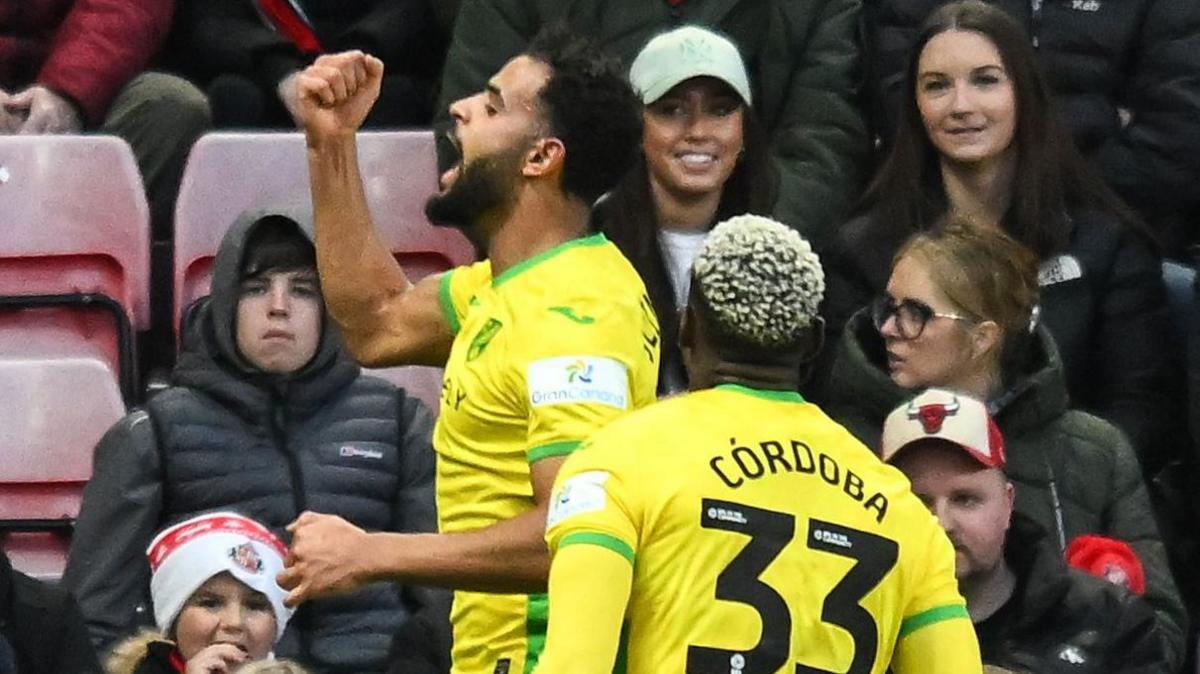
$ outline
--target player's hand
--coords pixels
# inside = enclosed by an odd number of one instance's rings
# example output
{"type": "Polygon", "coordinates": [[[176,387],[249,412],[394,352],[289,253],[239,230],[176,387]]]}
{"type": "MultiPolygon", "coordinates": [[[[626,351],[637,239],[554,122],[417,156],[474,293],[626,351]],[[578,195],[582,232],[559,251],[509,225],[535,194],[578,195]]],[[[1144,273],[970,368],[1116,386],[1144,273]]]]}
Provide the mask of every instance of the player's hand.
{"type": "Polygon", "coordinates": [[[54,134],[76,133],[82,130],[82,120],[74,105],[64,97],[42,86],[33,86],[8,98],[4,107],[10,114],[21,114],[25,119],[16,132],[23,135],[54,134]]]}
{"type": "Polygon", "coordinates": [[[231,674],[243,663],[247,660],[248,656],[246,652],[232,644],[218,643],[204,648],[187,661],[185,668],[185,674],[231,674]]]}
{"type": "Polygon", "coordinates": [[[290,592],[284,601],[287,605],[294,606],[314,597],[350,592],[357,589],[367,582],[362,564],[367,534],[363,530],[336,516],[305,512],[286,528],[293,536],[285,570],[276,578],[279,585],[290,592]]]}
{"type": "Polygon", "coordinates": [[[321,56],[295,78],[296,109],[292,111],[297,125],[305,130],[310,140],[323,140],[355,133],[362,124],[379,95],[384,69],[382,60],[356,50],[321,56]]]}

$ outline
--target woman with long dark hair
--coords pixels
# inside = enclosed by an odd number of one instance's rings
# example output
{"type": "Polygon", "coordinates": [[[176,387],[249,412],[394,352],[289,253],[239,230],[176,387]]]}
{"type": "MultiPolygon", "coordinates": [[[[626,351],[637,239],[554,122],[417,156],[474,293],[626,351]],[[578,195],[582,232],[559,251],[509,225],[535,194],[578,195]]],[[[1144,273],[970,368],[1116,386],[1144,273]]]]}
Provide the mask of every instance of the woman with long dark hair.
{"type": "Polygon", "coordinates": [[[595,210],[595,226],[620,248],[642,276],[661,327],[660,396],[685,389],[687,381],[677,343],[679,325],[678,310],[686,304],[691,263],[712,225],[726,218],[743,213],[770,214],[778,182],[769,161],[765,133],[754,115],[748,77],[737,47],[726,38],[703,28],[686,26],[655,37],[640,52],[631,69],[630,80],[645,102],[643,152],[635,166],[595,210]]]}
{"type": "Polygon", "coordinates": [[[900,124],[891,152],[865,196],[859,217],[844,226],[825,259],[829,278],[825,314],[830,330],[839,331],[851,314],[884,288],[891,260],[902,241],[950,213],[986,227],[999,227],[1038,255],[1043,319],[1062,353],[1070,395],[1076,404],[1114,422],[1130,437],[1149,473],[1163,465],[1182,430],[1172,383],[1165,296],[1159,255],[1135,218],[1080,157],[1053,108],[1048,89],[1022,28],[1002,11],[976,0],[945,4],[927,19],[909,57],[900,124]]]}

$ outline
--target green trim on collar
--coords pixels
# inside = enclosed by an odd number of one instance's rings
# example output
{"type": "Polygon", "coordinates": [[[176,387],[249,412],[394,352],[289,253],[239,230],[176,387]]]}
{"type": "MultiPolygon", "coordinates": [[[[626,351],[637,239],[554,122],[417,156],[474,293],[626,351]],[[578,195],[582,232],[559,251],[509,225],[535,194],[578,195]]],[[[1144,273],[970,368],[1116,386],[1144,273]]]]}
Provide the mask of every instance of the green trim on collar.
{"type": "Polygon", "coordinates": [[[499,275],[494,277],[492,281],[492,287],[496,288],[523,272],[568,250],[579,247],[599,246],[609,242],[603,233],[597,233],[586,237],[571,240],[529,258],[511,267],[499,275]]]}
{"type": "Polygon", "coordinates": [[[802,403],[806,402],[799,392],[792,391],[761,389],[754,388],[737,384],[725,383],[727,384],[718,384],[715,389],[720,390],[731,391],[764,399],[780,402],[785,402],[802,403]]]}

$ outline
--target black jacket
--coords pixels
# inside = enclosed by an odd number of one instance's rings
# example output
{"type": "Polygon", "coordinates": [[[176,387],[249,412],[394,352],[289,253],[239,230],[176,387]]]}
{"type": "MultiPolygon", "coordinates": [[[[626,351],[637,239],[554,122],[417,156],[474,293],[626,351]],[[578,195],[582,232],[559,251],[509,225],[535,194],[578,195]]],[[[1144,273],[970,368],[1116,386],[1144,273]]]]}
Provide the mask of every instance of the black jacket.
{"type": "Polygon", "coordinates": [[[1005,559],[1019,581],[1014,595],[999,612],[976,626],[983,662],[1041,674],[1172,674],[1161,637],[1156,628],[1154,613],[1140,596],[1100,578],[1067,566],[1056,548],[1044,540],[1044,532],[1034,522],[1015,514],[1006,538],[1005,559]]]}
{"type": "Polygon", "coordinates": [[[17,674],[98,674],[102,672],[78,608],[72,598],[63,590],[46,585],[12,569],[7,556],[0,552],[0,671],[11,671],[6,668],[15,665],[17,674]]]}
{"type": "MultiPolygon", "coordinates": [[[[284,527],[306,509],[335,514],[369,530],[430,531],[435,529],[430,413],[421,403],[383,380],[364,376],[344,352],[332,321],[326,320],[320,345],[311,362],[292,375],[270,375],[253,368],[237,351],[234,330],[243,242],[260,219],[252,215],[237,223],[224,240],[215,261],[211,299],[199,311],[168,389],[115,425],[97,445],[93,477],[86,489],[64,581],[78,596],[94,637],[109,642],[151,616],[146,602],[149,572],[143,551],[157,529],[210,509],[234,509],[261,521],[287,540],[284,527]]],[[[424,594],[381,582],[351,595],[306,603],[295,615],[276,651],[320,671],[385,672],[393,638],[410,614],[427,602],[424,594]]]]}
{"type": "MultiPolygon", "coordinates": [[[[1055,344],[1044,328],[1039,330],[1029,371],[1008,376],[1009,393],[990,404],[996,422],[1004,437],[1008,460],[1006,472],[1016,488],[1015,509],[1051,533],[1061,549],[1080,534],[1100,534],[1123,540],[1131,545],[1144,563],[1147,581],[1147,600],[1155,609],[1173,661],[1182,661],[1187,618],[1167,561],[1167,557],[1137,461],[1123,435],[1108,422],[1081,411],[1070,409],[1055,344]]],[[[896,407],[913,395],[892,382],[887,371],[882,340],[865,311],[855,315],[846,328],[833,371],[833,385],[825,410],[869,447],[878,447],[884,419],[896,407]]]]}
{"type": "MultiPolygon", "coordinates": [[[[1095,212],[1071,213],[1073,228],[1065,254],[1043,261],[1040,277],[1040,319],[1053,336],[1061,358],[1067,389],[1075,405],[1110,421],[1127,434],[1149,476],[1172,457],[1185,430],[1182,421],[1181,375],[1174,371],[1161,262],[1143,236],[1108,215],[1095,212]]],[[[864,216],[848,222],[839,232],[836,243],[823,258],[828,286],[822,312],[827,325],[826,361],[830,360],[846,320],[886,288],[894,256],[908,235],[864,216]]]]}
{"type": "MultiPolygon", "coordinates": [[[[1200,206],[1200,193],[1194,188],[1200,177],[1200,84],[1200,3],[1190,0],[987,0],[1000,7],[1027,28],[1067,126],[1083,153],[1095,162],[1108,183],[1150,221],[1200,206]],[[1120,110],[1128,111],[1131,121],[1123,125],[1120,110]]],[[[945,0],[867,0],[864,4],[873,116],[884,137],[890,137],[896,127],[905,61],[923,20],[945,0]]]]}

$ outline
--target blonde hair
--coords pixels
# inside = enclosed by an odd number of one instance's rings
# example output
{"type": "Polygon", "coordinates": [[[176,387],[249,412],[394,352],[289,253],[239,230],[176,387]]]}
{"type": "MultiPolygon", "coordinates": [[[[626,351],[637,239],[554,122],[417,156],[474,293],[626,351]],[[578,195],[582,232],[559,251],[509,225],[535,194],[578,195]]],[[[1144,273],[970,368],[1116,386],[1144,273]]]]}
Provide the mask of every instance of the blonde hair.
{"type": "Polygon", "coordinates": [[[893,260],[893,265],[904,257],[912,257],[923,263],[933,283],[957,309],[978,321],[992,321],[998,325],[1001,333],[998,363],[1004,370],[1025,344],[1036,323],[1039,292],[1038,279],[1038,260],[1034,253],[998,228],[980,226],[963,217],[953,216],[935,228],[915,234],[903,244],[893,260]]]}

